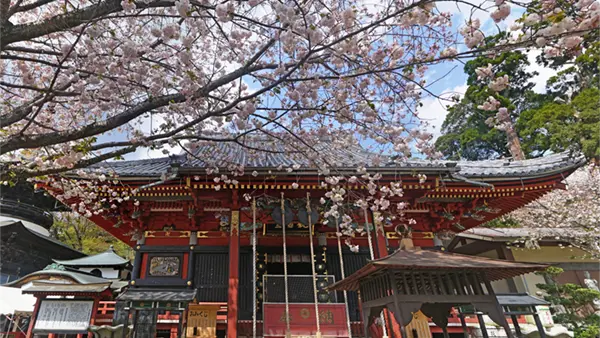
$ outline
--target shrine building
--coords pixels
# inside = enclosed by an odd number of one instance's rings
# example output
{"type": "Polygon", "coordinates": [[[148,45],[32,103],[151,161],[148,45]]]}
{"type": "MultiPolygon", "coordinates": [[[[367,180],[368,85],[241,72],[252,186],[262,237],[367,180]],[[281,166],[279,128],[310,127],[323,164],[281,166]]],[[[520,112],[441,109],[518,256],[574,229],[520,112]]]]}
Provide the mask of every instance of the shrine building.
{"type": "MultiPolygon", "coordinates": [[[[382,174],[377,183],[379,189],[399,181],[403,195],[393,197],[390,213],[404,214],[404,219],[385,216],[383,221],[368,209],[360,209],[349,200],[347,207],[353,218],[351,224],[358,231],[350,238],[338,236],[340,220],[323,218],[324,207],[319,201],[332,187],[319,172],[316,164],[302,157],[289,155],[279,143],[255,141],[245,148],[233,143],[205,144],[195,151],[192,159],[185,155],[146,160],[106,162],[91,169],[100,172],[115,172],[119,180],[107,180],[98,193],[100,198],[118,194],[132,197],[119,202],[106,202],[106,212],[89,217],[93,222],[135,249],[135,257],[128,288],[118,296],[113,324],[134,325],[134,337],[253,337],[314,336],[317,330],[325,337],[363,336],[360,294],[354,291],[329,291],[329,286],[360,270],[371,260],[384,257],[396,251],[400,245],[435,250],[448,235],[478,226],[523,206],[553,190],[564,188],[563,179],[584,163],[584,159],[563,153],[524,161],[494,160],[472,162],[411,160],[402,162],[379,158],[356,145],[329,152],[326,143],[319,148],[335,166],[336,175],[358,176],[356,168],[362,165],[370,175],[382,174]],[[167,312],[175,318],[172,322],[159,321],[159,317],[167,312]],[[405,203],[402,211],[394,209],[399,202],[405,203]],[[345,243],[359,246],[351,251],[345,243]],[[244,170],[236,170],[234,166],[243,166],[244,170]],[[256,152],[255,148],[272,150],[256,152]]],[[[349,196],[367,196],[369,188],[360,179],[338,183],[349,196]]],[[[55,187],[45,186],[50,193],[57,195],[62,192],[55,187]]],[[[74,199],[64,204],[78,203],[74,199]]]]}

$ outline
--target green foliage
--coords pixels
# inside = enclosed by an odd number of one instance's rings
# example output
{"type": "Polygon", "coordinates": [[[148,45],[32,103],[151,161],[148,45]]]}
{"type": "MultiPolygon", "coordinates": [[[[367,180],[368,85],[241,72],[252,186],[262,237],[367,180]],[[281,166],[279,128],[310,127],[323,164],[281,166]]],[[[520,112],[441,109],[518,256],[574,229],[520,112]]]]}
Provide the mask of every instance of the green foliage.
{"type": "Polygon", "coordinates": [[[590,310],[590,304],[596,299],[600,298],[600,292],[572,283],[560,284],[556,281],[557,277],[565,271],[561,268],[555,267],[549,267],[544,271],[536,274],[543,275],[548,282],[545,284],[537,284],[536,286],[548,294],[543,297],[553,305],[553,318],[556,323],[563,324],[576,332],[575,337],[597,337],[598,324],[600,321],[600,317],[590,310]],[[561,308],[565,311],[557,311],[557,308],[561,308]],[[592,334],[596,332],[595,336],[592,334]]]}
{"type": "Polygon", "coordinates": [[[575,335],[574,333],[575,338],[596,338],[600,337],[600,326],[592,324],[583,328],[579,328],[575,330],[575,335]]]}
{"type": "Polygon", "coordinates": [[[133,256],[133,251],[128,245],[120,241],[104,230],[85,218],[71,213],[61,213],[56,216],[53,224],[50,230],[52,236],[71,247],[86,254],[93,255],[107,250],[112,244],[117,254],[125,258],[131,259],[133,256]]]}
{"type": "MultiPolygon", "coordinates": [[[[600,43],[591,36],[587,38],[585,51],[575,59],[574,64],[551,77],[546,84],[547,94],[536,94],[532,89],[534,85],[531,81],[536,73],[525,71],[529,65],[526,55],[520,52],[506,52],[494,57],[482,56],[468,62],[464,68],[469,86],[463,99],[451,108],[442,126],[442,134],[436,142],[436,146],[448,159],[455,160],[461,159],[474,160],[496,158],[509,155],[505,133],[487,125],[484,121],[496,113],[478,109],[491,95],[504,106],[508,108],[524,152],[527,157],[543,156],[546,152],[560,152],[568,150],[582,151],[589,158],[600,158],[600,52],[600,43]],[[499,93],[494,93],[487,87],[487,82],[477,79],[475,69],[492,64],[496,76],[509,75],[510,87],[499,93]]],[[[556,58],[549,61],[542,56],[536,61],[542,65],[555,69],[566,65],[564,59],[556,58]]]]}
{"type": "MultiPolygon", "coordinates": [[[[512,119],[516,120],[522,111],[533,108],[538,106],[541,96],[531,91],[535,84],[530,80],[538,73],[526,71],[529,64],[527,56],[519,51],[514,52],[505,52],[495,56],[480,56],[466,63],[464,70],[467,75],[468,88],[462,100],[448,109],[449,113],[442,125],[442,135],[436,142],[436,148],[440,151],[449,159],[457,160],[458,159],[477,160],[509,156],[509,152],[506,145],[507,141],[505,133],[489,126],[485,121],[490,117],[494,116],[495,112],[478,109],[490,96],[501,102],[502,106],[509,108],[512,119]],[[510,86],[499,93],[492,91],[487,84],[487,80],[479,79],[475,71],[480,67],[485,67],[491,63],[496,76],[508,75],[510,79],[510,86]]],[[[502,36],[497,36],[487,40],[491,44],[502,36]]]]}
{"type": "Polygon", "coordinates": [[[485,223],[482,227],[491,228],[520,228],[521,226],[518,222],[518,221],[511,217],[507,216],[503,217],[497,218],[485,223]]]}
{"type": "Polygon", "coordinates": [[[581,151],[589,158],[596,158],[600,156],[600,89],[591,87],[584,89],[568,103],[549,102],[538,108],[523,112],[516,125],[520,135],[524,152],[531,154],[537,153],[542,154],[547,151],[559,152],[571,149],[581,151]]]}

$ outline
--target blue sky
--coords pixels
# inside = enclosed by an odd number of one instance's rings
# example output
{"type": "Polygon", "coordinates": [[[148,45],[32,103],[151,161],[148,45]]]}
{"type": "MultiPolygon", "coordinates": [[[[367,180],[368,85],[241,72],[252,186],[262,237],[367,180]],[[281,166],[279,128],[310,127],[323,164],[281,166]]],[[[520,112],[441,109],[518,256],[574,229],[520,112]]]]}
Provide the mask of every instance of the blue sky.
{"type": "MultiPolygon", "coordinates": [[[[457,61],[429,67],[426,77],[429,82],[437,81],[427,88],[432,92],[447,98],[457,95],[461,96],[466,91],[466,77],[463,71],[463,63],[457,61]],[[442,75],[446,76],[440,79],[442,75]]],[[[448,2],[441,2],[437,4],[439,11],[450,11],[453,16],[453,27],[457,32],[469,17],[478,18],[482,21],[482,29],[486,35],[494,35],[499,29],[489,17],[489,13],[478,10],[472,13],[469,6],[462,4],[458,6],[454,3],[448,2]]],[[[446,106],[449,102],[441,101],[433,97],[426,97],[422,101],[423,105],[418,111],[420,117],[431,124],[430,130],[434,133],[435,137],[439,136],[439,129],[447,113],[446,106]]],[[[538,82],[535,90],[543,93],[546,80],[556,72],[538,66],[535,62],[536,52],[530,52],[528,55],[532,64],[531,69],[541,73],[534,81],[538,82]]],[[[143,148],[131,154],[125,155],[126,159],[156,158],[165,156],[162,151],[143,148]]],[[[513,9],[511,15],[504,23],[500,24],[500,29],[506,29],[522,14],[522,10],[513,9]]],[[[112,136],[103,135],[98,138],[98,142],[103,142],[111,140],[125,140],[126,136],[122,133],[115,132],[112,136]]],[[[477,0],[471,3],[490,9],[494,3],[477,0]]],[[[143,129],[149,132],[151,123],[149,118],[143,121],[143,129]]],[[[182,150],[177,147],[168,149],[173,153],[178,153],[182,150]]],[[[161,122],[155,119],[152,123],[154,128],[161,122]]],[[[250,81],[245,81],[251,89],[255,89],[250,81]]],[[[464,50],[464,46],[456,46],[459,51],[464,50]]],[[[458,36],[459,41],[462,41],[462,37],[458,36]]]]}

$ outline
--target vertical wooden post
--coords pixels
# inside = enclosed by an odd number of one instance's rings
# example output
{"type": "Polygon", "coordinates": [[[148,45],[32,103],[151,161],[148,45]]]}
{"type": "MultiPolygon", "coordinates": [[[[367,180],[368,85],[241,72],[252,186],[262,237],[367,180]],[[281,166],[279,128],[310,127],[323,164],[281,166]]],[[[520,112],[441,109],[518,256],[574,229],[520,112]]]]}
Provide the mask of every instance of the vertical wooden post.
{"type": "Polygon", "coordinates": [[[493,297],[494,301],[495,309],[497,313],[498,318],[501,322],[499,323],[504,329],[508,338],[512,338],[514,337],[505,316],[504,311],[502,307],[498,302],[497,298],[489,280],[481,272],[481,278],[484,282],[488,291],[489,295],[493,297]]]}
{"type": "Polygon", "coordinates": [[[239,210],[233,210],[231,213],[231,225],[229,249],[229,274],[228,297],[227,322],[227,337],[237,337],[238,304],[239,269],[239,210]]]}
{"type": "MultiPolygon", "coordinates": [[[[388,255],[387,243],[385,235],[385,231],[382,222],[378,220],[380,213],[378,212],[374,212],[370,214],[375,228],[375,246],[376,244],[375,257],[378,258],[382,258],[388,255]]],[[[388,310],[384,309],[382,312],[384,320],[384,323],[382,323],[386,328],[385,332],[389,334],[393,330],[393,326],[391,322],[391,317],[388,310]]]]}
{"type": "Polygon", "coordinates": [[[485,322],[483,317],[483,313],[479,312],[476,313],[477,316],[481,331],[482,331],[482,337],[485,338],[489,338],[489,334],[488,334],[485,322]]]}
{"type": "Polygon", "coordinates": [[[469,337],[468,329],[466,324],[465,317],[463,313],[459,313],[459,317],[460,319],[463,332],[464,337],[467,338],[469,337]]]}
{"type": "Polygon", "coordinates": [[[30,320],[29,326],[27,332],[26,338],[32,338],[33,336],[33,330],[35,322],[36,321],[40,306],[44,296],[40,296],[42,297],[36,297],[36,301],[31,319],[30,320]]]}
{"type": "Polygon", "coordinates": [[[520,327],[518,321],[517,315],[512,314],[511,317],[515,330],[516,336],[519,338],[523,337],[522,336],[522,333],[520,329],[520,327]]]}
{"type": "Polygon", "coordinates": [[[375,253],[376,258],[382,258],[388,255],[387,243],[386,239],[385,232],[382,222],[378,220],[381,213],[375,212],[371,214],[373,219],[373,223],[375,227],[375,235],[376,251],[376,255],[375,253]]]}
{"type": "MultiPolygon", "coordinates": [[[[90,326],[93,325],[95,325],[96,318],[98,310],[100,298],[98,296],[94,298],[94,301],[91,315],[90,322],[90,326]]],[[[88,338],[93,338],[93,333],[89,332],[87,335],[88,338]]]]}
{"type": "Polygon", "coordinates": [[[534,311],[533,315],[539,334],[540,338],[546,338],[546,335],[545,330],[538,313],[534,311]]]}

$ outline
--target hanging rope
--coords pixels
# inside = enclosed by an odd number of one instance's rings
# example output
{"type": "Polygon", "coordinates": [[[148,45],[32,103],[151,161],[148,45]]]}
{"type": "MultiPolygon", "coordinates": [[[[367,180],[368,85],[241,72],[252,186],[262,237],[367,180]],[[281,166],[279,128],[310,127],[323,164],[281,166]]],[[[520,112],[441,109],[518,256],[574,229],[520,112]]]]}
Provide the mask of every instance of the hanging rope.
{"type": "Polygon", "coordinates": [[[320,338],[321,336],[319,314],[317,288],[316,280],[317,278],[315,266],[315,259],[313,237],[313,229],[311,213],[310,198],[310,193],[307,192],[307,202],[306,207],[308,219],[309,233],[310,248],[311,260],[311,265],[313,278],[312,278],[315,313],[317,332],[317,337],[320,338]]]}
{"type": "Polygon", "coordinates": [[[285,205],[284,194],[282,191],[281,196],[281,204],[282,224],[283,246],[283,253],[284,275],[284,281],[285,303],[285,310],[286,332],[286,337],[289,336],[290,332],[289,297],[288,299],[288,284],[287,261],[287,255],[286,232],[286,228],[287,224],[285,220],[285,205]]]}
{"type": "Polygon", "coordinates": [[[368,217],[366,208],[363,208],[364,217],[365,221],[365,226],[367,233],[368,244],[370,253],[370,256],[371,260],[374,260],[374,251],[371,239],[370,227],[369,226],[368,217]]]}
{"type": "Polygon", "coordinates": [[[256,222],[256,201],[254,197],[253,199],[252,205],[253,219],[252,246],[253,258],[252,262],[253,266],[253,272],[254,276],[253,283],[254,290],[253,295],[253,312],[252,319],[253,317],[252,326],[253,338],[256,338],[257,324],[257,273],[256,265],[257,253],[257,245],[256,222]]]}
{"type": "MultiPolygon", "coordinates": [[[[365,225],[367,233],[367,236],[370,253],[371,260],[374,260],[374,251],[372,243],[372,239],[368,220],[367,209],[363,207],[363,211],[365,220],[365,225]]],[[[388,337],[386,323],[384,315],[382,310],[380,315],[380,319],[382,323],[383,333],[383,337],[388,337]]],[[[363,323],[363,325],[368,325],[368,323],[363,323]]],[[[373,220],[374,224],[375,220],[373,220]]]]}
{"type": "MultiPolygon", "coordinates": [[[[335,236],[337,237],[338,253],[340,261],[341,279],[345,279],[344,261],[343,260],[342,247],[341,240],[340,236],[335,236]]],[[[345,289],[343,292],[345,303],[345,308],[347,320],[347,324],[348,334],[350,338],[351,336],[351,325],[349,316],[348,301],[347,292],[345,289]]],[[[340,231],[338,218],[336,216],[335,218],[336,228],[336,232],[339,233],[340,231]]]]}

